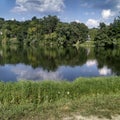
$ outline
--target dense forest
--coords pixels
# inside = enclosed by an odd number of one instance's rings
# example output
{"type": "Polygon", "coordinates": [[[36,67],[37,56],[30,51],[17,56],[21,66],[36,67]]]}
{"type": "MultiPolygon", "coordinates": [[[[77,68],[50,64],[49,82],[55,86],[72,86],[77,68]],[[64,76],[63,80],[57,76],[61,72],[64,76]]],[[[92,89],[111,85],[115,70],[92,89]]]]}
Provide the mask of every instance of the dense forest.
{"type": "Polygon", "coordinates": [[[88,40],[94,40],[95,46],[100,47],[98,46],[112,47],[120,44],[120,17],[118,17],[109,25],[104,24],[106,23],[100,23],[99,27],[98,28],[88,29],[88,28],[84,23],[80,23],[74,22],[68,23],[62,22],[55,16],[48,15],[48,16],[41,18],[34,17],[30,20],[23,21],[11,20],[5,20],[4,18],[0,18],[0,43],[5,45],[8,44],[12,44],[31,45],[41,45],[39,44],[46,45],[52,45],[54,44],[66,46],[68,45],[72,45],[78,43],[78,44],[86,42],[88,40]]]}
{"type": "Polygon", "coordinates": [[[56,43],[62,45],[69,45],[77,43],[75,42],[79,42],[81,43],[87,40],[88,34],[88,28],[85,24],[81,23],[73,22],[69,23],[65,23],[61,22],[60,21],[56,16],[50,16],[49,14],[49,16],[38,19],[39,18],[34,17],[30,20],[19,22],[21,21],[11,20],[5,20],[2,18],[0,18],[0,25],[1,43],[4,44],[18,43],[26,45],[41,44],[52,44],[56,43]]]}
{"type": "Polygon", "coordinates": [[[112,47],[119,45],[120,45],[120,17],[118,17],[114,19],[114,22],[109,25],[107,25],[104,23],[100,23],[99,28],[97,31],[97,33],[94,39],[95,43],[95,46],[99,46],[112,47]]]}

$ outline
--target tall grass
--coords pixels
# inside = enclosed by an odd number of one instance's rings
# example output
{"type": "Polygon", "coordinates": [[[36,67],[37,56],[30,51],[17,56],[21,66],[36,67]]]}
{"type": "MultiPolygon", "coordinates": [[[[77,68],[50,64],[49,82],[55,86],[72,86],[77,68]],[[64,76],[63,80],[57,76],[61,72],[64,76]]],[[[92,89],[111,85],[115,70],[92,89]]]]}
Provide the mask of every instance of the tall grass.
{"type": "Polygon", "coordinates": [[[115,92],[120,92],[120,78],[118,77],[113,77],[109,78],[105,77],[107,78],[79,78],[71,83],[69,82],[63,81],[65,82],[46,81],[38,82],[29,81],[11,82],[6,83],[2,82],[0,82],[0,103],[3,104],[15,104],[32,103],[39,104],[45,102],[53,102],[63,98],[72,99],[79,99],[81,96],[86,95],[106,94],[117,93],[115,92]]]}
{"type": "MultiPolygon", "coordinates": [[[[4,83],[6,82],[0,82],[0,110],[2,110],[4,112],[6,108],[8,113],[8,111],[15,108],[17,113],[17,111],[20,111],[25,110],[25,107],[28,111],[31,107],[28,106],[34,106],[32,107],[32,111],[33,111],[41,105],[50,104],[54,104],[59,101],[63,101],[64,104],[65,101],[72,101],[75,107],[76,106],[74,102],[75,101],[76,101],[81,104],[82,102],[85,103],[85,107],[92,99],[92,104],[93,104],[100,107],[105,104],[104,101],[108,95],[109,98],[115,98],[116,95],[116,101],[112,100],[113,105],[117,104],[114,102],[118,101],[117,106],[119,106],[120,108],[120,101],[118,100],[120,97],[120,77],[100,77],[96,78],[79,78],[72,82],[62,81],[63,82],[57,81],[44,81],[38,82],[28,81],[10,82],[4,83]],[[22,108],[20,107],[21,105],[22,107],[22,108]]],[[[11,115],[15,113],[9,113],[11,115]]],[[[8,116],[8,114],[6,113],[7,115],[5,116],[8,116]]],[[[110,105],[107,106],[110,107],[110,105]]],[[[0,115],[3,117],[1,114],[0,115]]]]}

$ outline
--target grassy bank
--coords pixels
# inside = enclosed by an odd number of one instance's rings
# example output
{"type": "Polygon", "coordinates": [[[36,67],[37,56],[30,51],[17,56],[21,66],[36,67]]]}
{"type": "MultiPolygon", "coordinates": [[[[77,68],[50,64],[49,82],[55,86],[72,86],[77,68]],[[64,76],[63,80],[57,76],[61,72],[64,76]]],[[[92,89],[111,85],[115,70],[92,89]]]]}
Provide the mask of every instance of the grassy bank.
{"type": "Polygon", "coordinates": [[[67,116],[71,116],[74,114],[78,114],[87,116],[90,115],[96,115],[100,117],[106,117],[111,118],[112,115],[120,114],[120,77],[100,77],[96,78],[79,78],[73,82],[69,82],[61,81],[63,82],[47,81],[37,82],[27,81],[13,82],[15,83],[10,82],[8,83],[0,82],[0,120],[4,120],[9,119],[13,120],[16,119],[16,120],[21,119],[26,120],[26,119],[30,120],[34,119],[47,120],[47,119],[52,120],[60,120],[67,116]]]}
{"type": "Polygon", "coordinates": [[[79,45],[79,46],[84,47],[95,47],[94,42],[93,40],[89,40],[91,41],[87,41],[79,45]]]}

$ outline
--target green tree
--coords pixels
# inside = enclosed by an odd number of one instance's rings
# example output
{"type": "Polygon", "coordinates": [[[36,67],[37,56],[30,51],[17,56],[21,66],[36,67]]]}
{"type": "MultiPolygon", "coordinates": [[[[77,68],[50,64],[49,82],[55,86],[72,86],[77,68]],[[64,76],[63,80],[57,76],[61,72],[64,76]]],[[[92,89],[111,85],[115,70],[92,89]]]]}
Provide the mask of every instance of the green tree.
{"type": "Polygon", "coordinates": [[[99,29],[95,28],[91,28],[93,29],[89,29],[89,33],[88,34],[90,35],[90,39],[93,40],[94,40],[97,33],[97,30],[99,29]]]}
{"type": "Polygon", "coordinates": [[[105,23],[100,23],[100,27],[98,31],[97,32],[96,36],[94,40],[95,40],[95,45],[98,46],[113,47],[117,45],[120,45],[120,17],[117,17],[114,21],[113,23],[112,23],[108,26],[105,25],[105,23]]]}
{"type": "Polygon", "coordinates": [[[60,22],[60,24],[59,22],[56,28],[56,31],[58,36],[58,40],[60,44],[61,43],[65,45],[72,45],[79,41],[79,42],[83,42],[87,40],[88,32],[88,27],[81,23],[72,22],[70,23],[64,23],[60,22]]]}
{"type": "Polygon", "coordinates": [[[58,16],[54,16],[48,15],[47,17],[43,17],[42,21],[41,21],[43,25],[43,28],[41,29],[43,29],[45,34],[49,34],[55,31],[57,25],[59,21],[60,20],[56,17],[58,16]]]}
{"type": "Polygon", "coordinates": [[[115,45],[119,44],[120,46],[120,17],[118,17],[118,19],[117,17],[111,25],[110,23],[108,34],[110,38],[111,38],[115,45]]]}
{"type": "Polygon", "coordinates": [[[69,42],[70,38],[71,30],[70,29],[70,25],[68,23],[64,23],[60,22],[57,24],[56,31],[58,38],[58,43],[62,44],[60,45],[65,45],[69,42]]]}
{"type": "Polygon", "coordinates": [[[110,40],[110,37],[108,35],[109,28],[106,24],[105,26],[105,23],[100,23],[99,29],[100,28],[98,31],[94,40],[95,41],[95,45],[98,47],[99,46],[109,47],[113,46],[113,42],[111,38],[110,40]]]}
{"type": "Polygon", "coordinates": [[[87,40],[88,34],[88,29],[86,25],[82,23],[70,22],[72,23],[66,23],[60,22],[60,20],[55,16],[47,15],[49,16],[44,17],[40,19],[34,16],[31,20],[22,21],[22,22],[15,20],[5,20],[1,18],[0,21],[0,32],[1,30],[3,34],[2,37],[4,39],[0,40],[5,44],[9,43],[10,44],[17,43],[27,45],[32,45],[37,43],[40,44],[44,43],[51,44],[57,43],[65,46],[68,45],[72,45],[78,42],[83,42],[87,40]]]}

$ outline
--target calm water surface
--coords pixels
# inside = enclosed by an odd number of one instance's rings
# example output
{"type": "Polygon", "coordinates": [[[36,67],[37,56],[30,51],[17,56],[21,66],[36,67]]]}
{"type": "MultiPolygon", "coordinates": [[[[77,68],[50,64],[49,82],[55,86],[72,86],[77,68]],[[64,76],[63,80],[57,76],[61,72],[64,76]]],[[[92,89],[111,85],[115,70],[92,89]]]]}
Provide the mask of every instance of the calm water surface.
{"type": "Polygon", "coordinates": [[[78,77],[88,77],[101,76],[105,76],[120,75],[120,49],[112,49],[114,50],[109,49],[99,48],[100,49],[88,48],[81,48],[77,49],[72,47],[64,48],[60,47],[54,48],[56,47],[28,47],[8,46],[10,47],[5,46],[4,47],[0,47],[0,80],[3,81],[9,81],[30,80],[67,80],[71,81],[78,77]]]}

